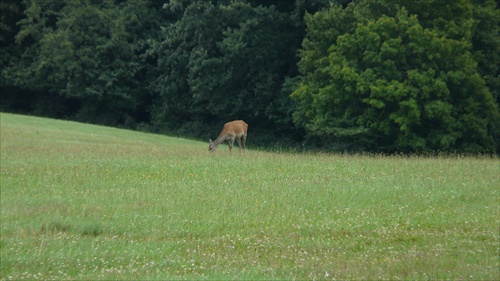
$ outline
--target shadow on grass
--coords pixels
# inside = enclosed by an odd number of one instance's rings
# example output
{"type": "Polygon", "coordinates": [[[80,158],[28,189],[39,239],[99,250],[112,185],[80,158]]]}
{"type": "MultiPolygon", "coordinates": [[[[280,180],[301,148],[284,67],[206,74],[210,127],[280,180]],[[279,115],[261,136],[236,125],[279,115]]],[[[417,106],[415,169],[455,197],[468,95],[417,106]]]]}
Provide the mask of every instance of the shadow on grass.
{"type": "Polygon", "coordinates": [[[97,223],[88,223],[77,225],[73,225],[65,222],[59,221],[54,221],[50,222],[45,222],[41,224],[40,230],[40,234],[51,235],[63,233],[74,234],[83,236],[87,236],[96,237],[104,233],[103,229],[101,225],[97,223]]]}

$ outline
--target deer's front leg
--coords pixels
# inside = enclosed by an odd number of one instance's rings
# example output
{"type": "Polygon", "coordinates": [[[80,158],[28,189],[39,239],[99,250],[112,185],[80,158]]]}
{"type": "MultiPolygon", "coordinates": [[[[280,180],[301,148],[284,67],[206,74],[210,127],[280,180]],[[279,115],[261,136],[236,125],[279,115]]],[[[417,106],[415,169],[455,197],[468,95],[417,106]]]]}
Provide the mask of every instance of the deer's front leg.
{"type": "Polygon", "coordinates": [[[241,137],[237,137],[236,139],[237,143],[238,141],[239,151],[241,151],[242,147],[241,137]]]}
{"type": "Polygon", "coordinates": [[[229,140],[229,147],[231,153],[234,144],[235,136],[231,136],[231,138],[229,140]]]}

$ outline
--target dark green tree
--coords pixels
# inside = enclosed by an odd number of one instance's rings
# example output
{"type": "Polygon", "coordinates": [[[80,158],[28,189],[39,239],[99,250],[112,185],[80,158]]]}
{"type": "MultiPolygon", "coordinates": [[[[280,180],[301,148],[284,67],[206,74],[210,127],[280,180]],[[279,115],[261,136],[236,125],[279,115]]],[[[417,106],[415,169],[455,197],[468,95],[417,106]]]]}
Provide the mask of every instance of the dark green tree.
{"type": "Polygon", "coordinates": [[[301,84],[292,96],[300,105],[295,115],[296,123],[305,127],[312,134],[322,138],[330,138],[349,145],[371,150],[415,152],[420,151],[438,151],[491,152],[495,150],[495,127],[498,121],[497,105],[477,68],[477,63],[472,54],[472,5],[467,1],[450,2],[428,1],[442,7],[427,10],[411,1],[394,1],[388,4],[384,1],[358,1],[345,9],[331,6],[330,10],[307,16],[308,32],[301,53],[301,84]],[[411,16],[404,7],[406,3],[414,11],[421,14],[411,16]]]}
{"type": "Polygon", "coordinates": [[[213,3],[206,1],[196,1],[192,4],[187,1],[172,1],[165,7],[170,19],[162,25],[160,39],[155,42],[150,52],[152,56],[157,58],[158,75],[152,84],[152,88],[156,95],[151,109],[153,126],[159,131],[180,131],[182,134],[187,131],[192,131],[202,126],[200,118],[193,115],[191,108],[193,101],[188,81],[190,61],[196,53],[196,49],[216,52],[216,42],[221,38],[221,32],[218,28],[222,19],[213,3]]]}
{"type": "Polygon", "coordinates": [[[2,98],[0,98],[0,110],[8,110],[22,112],[28,111],[27,109],[25,97],[19,93],[19,91],[9,83],[8,78],[13,76],[8,70],[19,65],[19,61],[22,54],[22,49],[15,43],[15,37],[19,30],[17,22],[23,18],[23,7],[21,1],[11,0],[0,1],[0,90],[2,93],[2,98]]]}
{"type": "Polygon", "coordinates": [[[141,57],[147,48],[146,35],[152,35],[156,10],[151,7],[149,1],[101,1],[97,2],[81,0],[83,1],[25,1],[25,18],[19,21],[20,31],[16,37],[18,44],[25,46],[19,65],[7,69],[11,83],[19,88],[31,90],[39,96],[38,100],[58,101],[53,107],[59,108],[66,117],[91,122],[113,125],[131,125],[145,117],[146,108],[142,106],[148,81],[144,81],[145,64],[141,57]]]}
{"type": "Polygon", "coordinates": [[[17,58],[19,55],[17,46],[15,44],[15,40],[14,38],[18,31],[18,28],[16,24],[22,17],[21,5],[19,1],[11,0],[8,0],[0,2],[0,65],[5,66],[16,62],[17,58]]]}
{"type": "Polygon", "coordinates": [[[282,86],[287,76],[294,76],[296,72],[296,51],[302,37],[297,36],[297,24],[293,19],[294,14],[280,11],[273,5],[266,6],[260,5],[254,6],[244,1],[174,1],[167,4],[168,11],[177,17],[163,28],[163,38],[155,44],[154,53],[157,57],[160,74],[153,86],[158,95],[153,107],[153,117],[156,128],[207,137],[218,130],[223,123],[232,119],[244,119],[250,124],[255,136],[259,133],[268,134],[268,138],[277,138],[273,134],[290,136],[294,128],[291,116],[293,104],[289,97],[289,92],[283,91],[282,86]]]}

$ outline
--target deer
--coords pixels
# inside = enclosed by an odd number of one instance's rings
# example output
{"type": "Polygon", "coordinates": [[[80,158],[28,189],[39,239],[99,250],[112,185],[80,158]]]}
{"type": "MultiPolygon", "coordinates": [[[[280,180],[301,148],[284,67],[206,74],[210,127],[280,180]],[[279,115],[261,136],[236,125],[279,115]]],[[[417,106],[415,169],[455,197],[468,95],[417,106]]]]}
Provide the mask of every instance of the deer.
{"type": "Polygon", "coordinates": [[[239,146],[239,150],[241,153],[241,149],[246,150],[246,142],[248,125],[242,120],[237,120],[226,123],[223,128],[217,139],[213,141],[209,139],[210,142],[208,151],[214,152],[221,143],[228,140],[229,146],[229,150],[231,153],[235,139],[237,140],[239,146]]]}

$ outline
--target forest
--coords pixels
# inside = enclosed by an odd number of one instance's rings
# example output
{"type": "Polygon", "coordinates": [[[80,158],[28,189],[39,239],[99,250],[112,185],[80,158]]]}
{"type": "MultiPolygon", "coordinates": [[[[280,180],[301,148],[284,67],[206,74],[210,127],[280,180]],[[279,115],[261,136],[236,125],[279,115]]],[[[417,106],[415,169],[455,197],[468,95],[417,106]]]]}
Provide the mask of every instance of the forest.
{"type": "Polygon", "coordinates": [[[452,153],[497,154],[500,149],[499,9],[495,0],[392,0],[99,0],[3,0],[0,4],[0,60],[0,110],[4,111],[118,127],[203,140],[216,137],[225,122],[240,118],[249,124],[248,145],[265,148],[280,147],[301,150],[313,150],[396,153],[452,153]]]}

